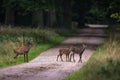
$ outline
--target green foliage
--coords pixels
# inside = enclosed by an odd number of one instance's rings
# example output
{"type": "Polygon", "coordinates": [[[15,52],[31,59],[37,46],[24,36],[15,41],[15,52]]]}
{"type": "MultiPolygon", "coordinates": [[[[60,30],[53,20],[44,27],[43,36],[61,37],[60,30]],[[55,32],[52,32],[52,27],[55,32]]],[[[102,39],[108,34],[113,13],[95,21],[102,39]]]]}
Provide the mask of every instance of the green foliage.
{"type": "Polygon", "coordinates": [[[104,9],[104,13],[105,11],[107,15],[110,19],[110,17],[114,19],[115,17],[116,21],[120,22],[119,21],[120,17],[117,15],[120,13],[119,9],[120,11],[120,5],[119,7],[120,3],[120,0],[111,0],[113,1],[109,0],[104,0],[98,1],[100,0],[94,0],[95,4],[96,2],[97,4],[100,9],[104,9]]]}
{"type": "Polygon", "coordinates": [[[86,17],[87,24],[88,23],[95,23],[93,24],[98,23],[100,23],[98,24],[105,22],[106,15],[106,11],[105,13],[102,9],[97,8],[97,6],[93,6],[88,13],[86,17]]]}
{"type": "Polygon", "coordinates": [[[18,11],[22,13],[20,14],[25,14],[31,12],[39,11],[42,10],[46,10],[47,11],[53,8],[54,2],[54,0],[3,0],[2,3],[3,8],[7,8],[8,7],[13,8],[13,9],[18,11]]]}
{"type": "Polygon", "coordinates": [[[99,76],[98,75],[104,78],[104,79],[101,80],[119,80],[120,78],[119,76],[120,72],[120,67],[119,69],[120,65],[120,60],[118,60],[108,59],[106,65],[102,65],[98,71],[97,70],[97,75],[95,76],[99,76]]]}
{"type": "Polygon", "coordinates": [[[108,17],[108,14],[106,8],[104,8],[98,7],[100,6],[96,3],[98,2],[92,2],[91,8],[89,9],[85,17],[85,21],[88,23],[97,24],[106,24],[108,20],[107,21],[108,17]]]}
{"type": "Polygon", "coordinates": [[[115,19],[117,19],[118,22],[120,22],[120,13],[115,13],[111,14],[111,17],[115,19]]]}
{"type": "MultiPolygon", "coordinates": [[[[5,16],[6,18],[6,15],[3,15],[8,11],[4,11],[8,8],[16,12],[17,16],[21,14],[24,15],[29,14],[31,15],[35,13],[36,12],[43,12],[47,14],[43,15],[44,19],[45,20],[47,21],[45,16],[49,14],[49,12],[55,11],[56,16],[56,20],[55,24],[56,24],[61,27],[62,26],[67,27],[71,26],[72,19],[74,21],[80,22],[78,23],[80,24],[84,24],[85,20],[90,23],[90,21],[95,22],[93,21],[102,22],[100,21],[105,22],[106,20],[106,22],[112,18],[115,18],[119,23],[120,21],[120,20],[119,16],[116,16],[116,13],[120,13],[120,9],[119,4],[120,4],[120,0],[112,0],[114,1],[108,0],[100,0],[102,1],[96,0],[58,0],[60,1],[54,0],[1,0],[0,7],[2,10],[0,11],[3,11],[2,16],[5,16]],[[98,6],[93,6],[95,4],[98,6]],[[88,13],[89,13],[89,15],[85,15],[88,13]],[[106,18],[107,17],[107,20],[106,18]]],[[[4,18],[0,21],[5,22],[4,19],[4,18]]],[[[47,23],[46,21],[45,23],[47,23]]],[[[115,19],[112,19],[113,20],[115,19]]]]}
{"type": "Polygon", "coordinates": [[[93,4],[91,0],[73,0],[72,5],[73,3],[72,8],[72,20],[79,22],[80,25],[84,24],[84,22],[86,15],[91,8],[91,4],[92,6],[93,4]]]}

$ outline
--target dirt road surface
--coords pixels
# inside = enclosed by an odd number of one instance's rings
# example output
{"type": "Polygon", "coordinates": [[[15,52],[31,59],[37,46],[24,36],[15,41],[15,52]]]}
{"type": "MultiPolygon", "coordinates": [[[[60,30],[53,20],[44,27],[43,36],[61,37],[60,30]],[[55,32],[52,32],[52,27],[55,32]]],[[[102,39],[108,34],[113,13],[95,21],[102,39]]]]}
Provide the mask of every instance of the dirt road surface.
{"type": "Polygon", "coordinates": [[[14,66],[5,68],[1,68],[0,71],[0,80],[61,80],[65,77],[69,75],[75,71],[79,69],[85,65],[95,50],[103,41],[106,36],[103,29],[99,29],[85,28],[87,29],[82,29],[78,35],[74,35],[71,37],[66,38],[61,44],[47,50],[42,53],[37,57],[28,63],[24,63],[19,65],[14,66]],[[63,56],[64,61],[62,62],[59,58],[59,61],[56,61],[56,58],[58,54],[58,50],[61,48],[71,46],[69,45],[75,44],[80,45],[81,43],[85,43],[87,44],[87,48],[84,52],[82,58],[83,63],[78,63],[78,55],[75,55],[76,62],[66,62],[65,60],[65,56],[63,56]]]}

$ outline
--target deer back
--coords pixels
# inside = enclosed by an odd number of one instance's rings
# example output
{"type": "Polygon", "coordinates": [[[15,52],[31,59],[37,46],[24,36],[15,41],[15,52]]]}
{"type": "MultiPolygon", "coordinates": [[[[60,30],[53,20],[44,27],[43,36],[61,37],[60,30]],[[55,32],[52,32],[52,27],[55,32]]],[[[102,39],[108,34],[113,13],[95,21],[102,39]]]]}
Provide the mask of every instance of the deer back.
{"type": "Polygon", "coordinates": [[[15,48],[14,51],[16,53],[21,54],[28,53],[30,49],[33,44],[33,40],[31,38],[27,43],[26,45],[19,47],[15,48]]]}
{"type": "Polygon", "coordinates": [[[28,51],[30,49],[26,46],[20,46],[22,47],[15,48],[14,51],[16,53],[24,53],[28,51]]]}
{"type": "Polygon", "coordinates": [[[83,43],[80,47],[76,46],[72,46],[71,51],[72,49],[72,52],[79,54],[83,53],[84,49],[85,50],[86,47],[83,43]]]}

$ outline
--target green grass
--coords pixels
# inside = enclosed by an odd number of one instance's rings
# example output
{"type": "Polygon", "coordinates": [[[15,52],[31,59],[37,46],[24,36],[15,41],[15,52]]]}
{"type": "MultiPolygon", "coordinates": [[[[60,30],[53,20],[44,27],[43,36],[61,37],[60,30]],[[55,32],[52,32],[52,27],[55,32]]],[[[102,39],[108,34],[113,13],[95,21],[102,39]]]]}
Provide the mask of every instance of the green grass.
{"type": "MultiPolygon", "coordinates": [[[[23,55],[19,55],[17,59],[13,59],[14,55],[15,56],[13,52],[9,51],[10,53],[2,55],[0,55],[0,61],[1,59],[0,63],[0,67],[5,67],[14,65],[19,64],[24,62],[24,59],[23,55]]],[[[42,52],[55,45],[51,44],[40,44],[42,45],[33,46],[30,51],[28,57],[29,55],[29,61],[35,58],[36,57],[42,52]]],[[[12,48],[11,50],[13,50],[12,48]]]]}
{"type": "Polygon", "coordinates": [[[114,28],[109,30],[108,32],[109,36],[105,41],[96,51],[92,56],[85,66],[79,70],[69,76],[64,79],[65,80],[120,80],[120,35],[119,37],[120,33],[120,26],[116,29],[114,25],[114,28]]]}

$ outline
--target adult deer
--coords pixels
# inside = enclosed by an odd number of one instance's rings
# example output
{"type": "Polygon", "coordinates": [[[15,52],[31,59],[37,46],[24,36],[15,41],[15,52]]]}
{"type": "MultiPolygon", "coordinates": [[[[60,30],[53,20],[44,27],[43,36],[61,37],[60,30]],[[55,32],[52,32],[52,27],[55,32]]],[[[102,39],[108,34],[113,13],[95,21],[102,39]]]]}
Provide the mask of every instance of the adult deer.
{"type": "Polygon", "coordinates": [[[70,62],[73,55],[73,60],[75,63],[74,55],[77,54],[79,55],[79,61],[78,62],[80,62],[81,61],[82,63],[82,58],[81,60],[82,56],[82,55],[85,50],[87,46],[85,44],[81,44],[83,45],[79,47],[75,46],[72,46],[72,50],[70,50],[74,53],[70,54],[70,62]]]}
{"type": "Polygon", "coordinates": [[[34,42],[33,43],[33,39],[29,39],[25,45],[15,48],[14,51],[15,55],[14,58],[15,60],[18,56],[19,55],[24,55],[24,62],[28,62],[28,54],[34,42]]]}

